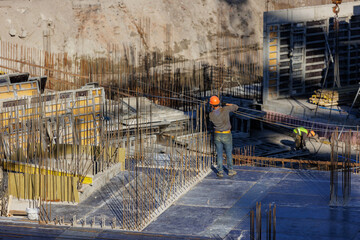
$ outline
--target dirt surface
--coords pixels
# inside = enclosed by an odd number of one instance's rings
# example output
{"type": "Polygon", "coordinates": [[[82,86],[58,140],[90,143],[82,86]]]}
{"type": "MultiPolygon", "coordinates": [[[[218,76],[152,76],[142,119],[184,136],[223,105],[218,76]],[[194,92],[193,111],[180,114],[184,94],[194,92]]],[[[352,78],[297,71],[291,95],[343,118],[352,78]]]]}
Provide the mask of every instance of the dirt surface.
{"type": "Polygon", "coordinates": [[[0,5],[0,21],[4,24],[0,24],[0,40],[24,44],[38,48],[43,50],[46,37],[50,35],[51,50],[56,52],[63,51],[73,54],[87,54],[106,53],[109,44],[117,44],[121,46],[131,46],[137,49],[141,48],[147,48],[152,51],[164,51],[166,47],[166,41],[170,42],[169,46],[176,55],[191,59],[195,59],[206,56],[208,52],[215,49],[217,40],[216,36],[219,29],[229,38],[241,38],[243,44],[261,43],[262,36],[262,14],[265,8],[265,0],[183,0],[179,1],[159,0],[150,1],[146,0],[100,0],[1,0],[0,5]]]}
{"type": "Polygon", "coordinates": [[[66,52],[70,54],[86,55],[95,56],[107,53],[110,45],[115,44],[121,47],[132,47],[137,50],[145,48],[154,52],[162,52],[169,47],[175,56],[187,59],[204,59],[215,54],[218,41],[218,33],[221,33],[220,42],[230,44],[230,40],[236,39],[237,44],[262,46],[262,37],[263,11],[330,3],[330,1],[320,0],[296,0],[292,1],[286,0],[181,0],[177,1],[163,0],[26,0],[0,0],[0,40],[22,44],[39,49],[50,50],[54,52],[66,52]]]}

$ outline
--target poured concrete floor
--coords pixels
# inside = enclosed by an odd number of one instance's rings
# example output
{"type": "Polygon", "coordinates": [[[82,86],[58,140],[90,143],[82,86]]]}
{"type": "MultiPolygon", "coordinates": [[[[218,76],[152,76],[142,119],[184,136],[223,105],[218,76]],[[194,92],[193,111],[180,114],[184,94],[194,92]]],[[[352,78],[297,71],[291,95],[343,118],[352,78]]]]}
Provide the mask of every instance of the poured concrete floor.
{"type": "MultiPolygon", "coordinates": [[[[255,209],[256,202],[262,202],[262,239],[266,238],[266,214],[269,204],[276,205],[276,227],[277,231],[276,239],[360,239],[360,176],[353,174],[351,199],[347,206],[343,206],[341,192],[341,173],[339,173],[339,197],[338,206],[329,206],[330,184],[330,173],[326,172],[310,170],[297,170],[238,166],[234,168],[238,174],[232,177],[225,175],[223,179],[218,179],[213,171],[210,174],[179,199],[141,232],[137,233],[95,228],[89,229],[89,222],[95,215],[98,226],[101,216],[106,217],[106,224],[110,226],[110,220],[114,217],[118,217],[121,213],[118,191],[121,191],[124,181],[129,182],[133,178],[127,172],[123,172],[114,177],[104,186],[78,205],[63,206],[58,204],[52,205],[52,216],[65,216],[68,223],[75,214],[78,219],[87,217],[87,228],[28,225],[18,219],[13,219],[9,224],[9,218],[0,218],[0,239],[22,238],[26,239],[31,238],[36,239],[40,238],[52,239],[56,238],[81,239],[207,239],[249,239],[250,221],[249,216],[250,210],[255,209]]],[[[273,151],[279,149],[291,149],[294,140],[289,136],[268,130],[252,132],[251,139],[234,139],[236,147],[255,145],[255,149],[261,147],[258,151],[273,151]]],[[[313,160],[330,160],[330,146],[312,141],[307,144],[313,160]]]]}
{"type": "Polygon", "coordinates": [[[249,239],[250,221],[249,214],[250,210],[255,208],[257,202],[261,202],[263,214],[262,220],[263,240],[266,235],[266,216],[265,212],[270,204],[275,204],[277,208],[276,219],[277,239],[360,239],[360,187],[359,176],[352,175],[352,188],[351,199],[347,206],[342,206],[341,187],[341,181],[339,187],[339,197],[338,206],[333,207],[329,206],[330,179],[329,172],[325,172],[305,170],[294,170],[271,168],[237,167],[238,175],[231,177],[226,176],[222,179],[217,179],[216,174],[212,173],[174,204],[146,228],[145,232],[176,234],[188,234],[194,236],[206,236],[211,238],[232,239],[249,239]]]}
{"type": "MultiPolygon", "coordinates": [[[[330,178],[330,173],[311,170],[295,170],[275,168],[265,168],[239,166],[235,168],[237,175],[229,178],[226,174],[223,179],[218,179],[213,171],[177,201],[141,232],[129,232],[107,229],[74,228],[69,226],[46,226],[33,224],[29,225],[20,220],[5,218],[0,218],[0,239],[20,239],[37,239],[41,238],[52,239],[200,239],[249,239],[250,222],[249,215],[250,210],[255,208],[256,202],[262,202],[262,239],[266,238],[266,214],[269,204],[276,205],[276,239],[316,239],[337,240],[360,239],[360,176],[352,174],[352,184],[351,199],[347,205],[343,207],[341,192],[341,173],[339,173],[339,200],[337,206],[329,206],[330,178]]],[[[95,193],[86,202],[77,206],[68,207],[67,210],[76,213],[82,212],[90,216],[99,211],[109,216],[114,214],[114,202],[106,200],[104,196],[100,197],[95,193]]],[[[115,178],[110,181],[115,184],[117,180],[115,178]]]]}

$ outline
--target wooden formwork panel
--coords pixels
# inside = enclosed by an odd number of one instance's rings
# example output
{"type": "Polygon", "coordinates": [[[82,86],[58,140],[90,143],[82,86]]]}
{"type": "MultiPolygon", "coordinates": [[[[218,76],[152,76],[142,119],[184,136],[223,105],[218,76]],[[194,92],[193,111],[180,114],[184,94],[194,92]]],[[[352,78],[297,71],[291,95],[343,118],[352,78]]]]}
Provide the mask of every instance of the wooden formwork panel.
{"type": "MultiPolygon", "coordinates": [[[[93,177],[89,175],[74,174],[69,171],[67,172],[59,170],[45,169],[47,168],[40,167],[40,169],[37,165],[33,164],[25,163],[20,163],[16,161],[7,161],[2,164],[2,165],[5,170],[11,171],[16,173],[29,174],[34,174],[58,176],[77,177],[80,182],[84,184],[92,184],[93,182],[93,177]]],[[[14,183],[17,184],[19,183],[14,183]]]]}
{"type": "Polygon", "coordinates": [[[31,164],[26,161],[28,160],[21,149],[14,150],[13,157],[7,161],[3,161],[2,166],[5,170],[14,172],[30,174],[36,174],[60,176],[78,177],[80,182],[84,184],[92,184],[92,166],[94,161],[98,161],[110,163],[121,163],[121,171],[125,170],[125,149],[111,146],[103,147],[84,145],[62,144],[56,144],[47,155],[48,158],[53,158],[59,160],[64,160],[73,163],[75,163],[82,167],[83,171],[79,169],[75,172],[71,170],[66,170],[59,167],[47,168],[49,167],[41,167],[37,164],[31,164]]]}
{"type": "Polygon", "coordinates": [[[39,174],[14,173],[9,173],[8,176],[9,177],[8,194],[14,197],[21,199],[41,199],[46,201],[67,202],[79,202],[79,194],[77,189],[78,177],[68,176],[41,175],[39,174]]]}

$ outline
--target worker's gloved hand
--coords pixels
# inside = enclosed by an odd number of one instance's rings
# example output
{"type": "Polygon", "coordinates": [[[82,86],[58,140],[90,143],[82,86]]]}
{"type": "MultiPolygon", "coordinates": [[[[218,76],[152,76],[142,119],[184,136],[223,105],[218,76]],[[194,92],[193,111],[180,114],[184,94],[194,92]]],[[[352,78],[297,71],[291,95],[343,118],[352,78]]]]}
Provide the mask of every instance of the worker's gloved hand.
{"type": "Polygon", "coordinates": [[[229,103],[223,103],[225,102],[221,103],[221,106],[230,106],[234,104],[229,103]]]}

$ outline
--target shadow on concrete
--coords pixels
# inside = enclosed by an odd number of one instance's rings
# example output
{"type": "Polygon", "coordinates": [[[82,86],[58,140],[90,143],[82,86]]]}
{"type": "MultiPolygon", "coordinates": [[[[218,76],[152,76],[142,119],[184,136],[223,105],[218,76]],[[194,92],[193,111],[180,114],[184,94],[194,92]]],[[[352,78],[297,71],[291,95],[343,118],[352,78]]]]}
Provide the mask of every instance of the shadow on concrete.
{"type": "Polygon", "coordinates": [[[281,143],[282,144],[291,148],[291,150],[295,150],[295,142],[290,140],[284,139],[280,141],[281,143]]]}

